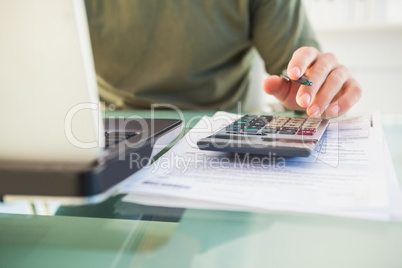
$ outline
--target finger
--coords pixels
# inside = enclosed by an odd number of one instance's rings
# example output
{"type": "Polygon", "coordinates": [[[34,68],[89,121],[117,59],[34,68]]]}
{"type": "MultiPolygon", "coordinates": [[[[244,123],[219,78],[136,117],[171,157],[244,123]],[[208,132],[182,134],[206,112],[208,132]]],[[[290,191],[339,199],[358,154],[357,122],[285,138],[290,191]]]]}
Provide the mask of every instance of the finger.
{"type": "Polygon", "coordinates": [[[335,56],[331,53],[324,53],[319,55],[314,63],[305,72],[309,79],[313,81],[313,86],[302,86],[299,91],[296,97],[298,104],[302,107],[309,107],[312,103],[315,98],[317,93],[321,88],[331,71],[337,67],[338,62],[335,56]]]}
{"type": "Polygon", "coordinates": [[[290,90],[289,83],[285,80],[275,75],[270,75],[264,82],[264,90],[267,94],[272,95],[278,99],[281,102],[285,101],[286,98],[290,90]]]}
{"type": "Polygon", "coordinates": [[[334,100],[330,105],[328,108],[329,113],[334,116],[342,115],[343,114],[349,110],[354,104],[356,104],[361,97],[362,93],[362,91],[361,87],[357,81],[353,79],[349,79],[344,85],[342,89],[337,95],[334,100]]]}
{"type": "Polygon", "coordinates": [[[311,117],[319,117],[326,109],[333,100],[334,98],[341,90],[346,81],[350,78],[350,74],[347,68],[343,65],[339,65],[330,72],[325,81],[316,95],[311,105],[307,110],[307,114],[311,117]]]}
{"type": "Polygon", "coordinates": [[[275,75],[271,75],[265,80],[263,85],[264,91],[268,94],[273,96],[281,102],[287,108],[300,110],[301,107],[296,103],[295,96],[299,88],[299,85],[286,80],[280,77],[275,75]]]}
{"type": "Polygon", "coordinates": [[[292,79],[295,80],[299,79],[306,71],[309,66],[314,62],[320,53],[316,48],[312,47],[301,47],[294,52],[290,61],[289,62],[288,66],[287,71],[288,76],[292,79]]]}

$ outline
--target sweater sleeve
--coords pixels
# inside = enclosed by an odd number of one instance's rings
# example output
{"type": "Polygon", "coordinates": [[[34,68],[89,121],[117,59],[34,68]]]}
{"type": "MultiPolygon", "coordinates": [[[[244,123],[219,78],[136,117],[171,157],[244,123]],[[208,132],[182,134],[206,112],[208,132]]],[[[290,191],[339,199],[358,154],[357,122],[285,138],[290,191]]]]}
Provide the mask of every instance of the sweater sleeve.
{"type": "Polygon", "coordinates": [[[266,70],[270,74],[277,74],[281,73],[283,69],[286,69],[288,63],[291,58],[294,51],[303,46],[313,46],[319,49],[319,45],[315,38],[314,32],[310,25],[306,14],[302,5],[301,0],[251,0],[250,11],[251,11],[250,22],[250,38],[264,61],[266,70]]]}

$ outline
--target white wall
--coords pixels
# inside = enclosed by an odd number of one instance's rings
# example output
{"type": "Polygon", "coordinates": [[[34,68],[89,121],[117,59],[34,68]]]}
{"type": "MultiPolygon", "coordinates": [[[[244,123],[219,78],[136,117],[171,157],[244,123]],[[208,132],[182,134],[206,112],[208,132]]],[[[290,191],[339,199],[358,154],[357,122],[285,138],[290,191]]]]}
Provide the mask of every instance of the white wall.
{"type": "Polygon", "coordinates": [[[358,28],[335,30],[319,30],[317,33],[324,51],[330,51],[336,54],[340,62],[348,67],[354,77],[358,80],[362,87],[363,93],[362,97],[358,104],[352,108],[351,112],[359,113],[378,110],[385,113],[402,113],[402,26],[382,26],[380,27],[358,28]]]}
{"type": "Polygon", "coordinates": [[[303,0],[313,26],[316,30],[318,38],[322,45],[324,51],[330,51],[337,55],[340,62],[348,67],[353,75],[359,82],[363,89],[363,96],[359,103],[350,110],[357,113],[379,110],[384,113],[402,113],[402,0],[303,0]]]}

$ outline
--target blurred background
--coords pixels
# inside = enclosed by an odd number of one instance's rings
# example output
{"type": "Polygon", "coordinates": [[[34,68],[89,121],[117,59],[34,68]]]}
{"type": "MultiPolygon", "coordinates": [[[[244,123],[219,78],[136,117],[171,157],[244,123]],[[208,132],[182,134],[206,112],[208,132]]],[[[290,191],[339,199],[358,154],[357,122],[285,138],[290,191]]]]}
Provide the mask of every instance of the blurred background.
{"type": "MultiPolygon", "coordinates": [[[[380,111],[384,113],[402,113],[402,0],[303,0],[304,5],[311,23],[315,30],[324,52],[333,52],[342,64],[346,65],[361,85],[363,90],[363,95],[359,103],[350,110],[350,114],[358,114],[373,111],[380,111]]],[[[252,90],[254,94],[250,95],[248,102],[250,108],[259,106],[264,110],[269,110],[267,103],[272,104],[275,100],[261,92],[261,82],[265,75],[260,58],[256,57],[254,70],[252,72],[252,90]]]]}

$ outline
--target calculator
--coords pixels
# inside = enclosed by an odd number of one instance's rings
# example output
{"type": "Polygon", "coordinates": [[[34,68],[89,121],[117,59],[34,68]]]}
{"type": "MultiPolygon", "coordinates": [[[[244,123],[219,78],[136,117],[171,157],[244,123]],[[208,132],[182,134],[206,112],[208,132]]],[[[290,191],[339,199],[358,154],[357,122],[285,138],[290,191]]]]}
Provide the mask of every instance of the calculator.
{"type": "Polygon", "coordinates": [[[329,119],[302,117],[274,116],[268,115],[244,115],[239,119],[229,124],[212,135],[202,139],[197,142],[197,146],[202,150],[208,150],[235,153],[291,157],[306,157],[310,155],[319,143],[329,124],[329,119]]]}

